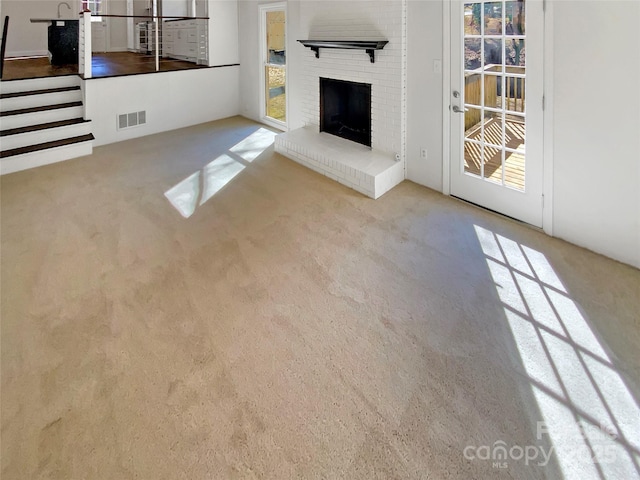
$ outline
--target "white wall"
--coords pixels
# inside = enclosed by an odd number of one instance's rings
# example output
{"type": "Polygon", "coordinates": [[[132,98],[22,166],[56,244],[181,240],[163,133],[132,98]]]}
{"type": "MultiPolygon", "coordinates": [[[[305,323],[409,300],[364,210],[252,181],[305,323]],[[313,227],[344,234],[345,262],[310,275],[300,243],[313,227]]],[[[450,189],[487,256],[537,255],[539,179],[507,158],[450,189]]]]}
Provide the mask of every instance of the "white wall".
{"type": "MultiPolygon", "coordinates": [[[[260,29],[258,7],[259,3],[270,3],[253,0],[239,0],[238,4],[239,44],[240,76],[240,111],[242,115],[256,121],[260,121],[260,115],[259,52],[259,33],[260,29]]],[[[287,47],[288,73],[292,69],[292,63],[289,54],[291,46],[291,33],[287,38],[287,47]]],[[[288,26],[298,24],[293,19],[293,15],[289,4],[288,13],[288,26]]],[[[287,91],[289,103],[291,103],[291,88],[287,91]]]]}
{"type": "Polygon", "coordinates": [[[442,44],[442,14],[443,4],[442,0],[409,0],[407,16],[407,137],[406,142],[407,178],[415,182],[442,192],[442,134],[442,73],[434,72],[434,61],[443,59],[442,44]],[[427,148],[427,159],[422,158],[420,152],[422,148],[427,148]]]}
{"type": "MultiPolygon", "coordinates": [[[[208,25],[209,47],[209,66],[237,64],[239,60],[238,41],[239,43],[238,20],[238,4],[237,0],[208,0],[206,11],[209,18],[208,25]]],[[[202,10],[201,6],[197,5],[198,11],[202,10]]]]}
{"type": "MultiPolygon", "coordinates": [[[[0,5],[0,18],[2,26],[6,15],[10,17],[7,39],[6,57],[37,55],[47,55],[47,24],[43,23],[30,24],[30,18],[57,18],[58,1],[50,0],[1,0],[0,5]]],[[[71,6],[71,10],[63,5],[60,10],[62,18],[78,18],[80,9],[79,0],[65,0],[71,6]]]]}
{"type": "Polygon", "coordinates": [[[195,16],[207,16],[208,8],[208,0],[195,0],[195,16]]]}
{"type": "Polygon", "coordinates": [[[187,17],[189,8],[187,0],[161,0],[161,12],[162,16],[166,16],[187,17]]]}
{"type": "Polygon", "coordinates": [[[554,190],[554,235],[640,268],[640,41],[638,35],[638,22],[640,18],[640,3],[632,1],[583,2],[584,1],[553,1],[552,9],[554,26],[553,100],[554,130],[554,190]]]}
{"type": "Polygon", "coordinates": [[[84,82],[86,118],[92,120],[92,128],[96,146],[175,129],[232,116],[238,114],[238,83],[239,66],[232,67],[199,69],[120,77],[91,79],[84,82]],[[146,125],[121,130],[117,130],[117,115],[122,114],[146,110],[146,125]]]}
{"type": "MultiPolygon", "coordinates": [[[[127,18],[108,18],[107,20],[109,40],[109,51],[115,52],[120,51],[127,51],[127,18]]],[[[107,14],[112,15],[127,15],[127,4],[126,0],[108,0],[107,6],[108,9],[107,14]]]]}

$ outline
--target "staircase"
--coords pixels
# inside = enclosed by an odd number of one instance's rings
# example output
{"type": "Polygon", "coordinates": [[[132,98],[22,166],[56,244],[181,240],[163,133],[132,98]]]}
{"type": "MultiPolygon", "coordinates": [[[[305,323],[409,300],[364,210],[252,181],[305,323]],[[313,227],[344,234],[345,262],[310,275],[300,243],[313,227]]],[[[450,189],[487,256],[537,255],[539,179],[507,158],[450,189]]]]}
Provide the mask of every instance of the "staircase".
{"type": "Polygon", "coordinates": [[[0,174],[5,174],[91,154],[94,138],[91,132],[91,122],[84,119],[84,109],[79,77],[75,75],[6,81],[0,82],[0,174]]]}

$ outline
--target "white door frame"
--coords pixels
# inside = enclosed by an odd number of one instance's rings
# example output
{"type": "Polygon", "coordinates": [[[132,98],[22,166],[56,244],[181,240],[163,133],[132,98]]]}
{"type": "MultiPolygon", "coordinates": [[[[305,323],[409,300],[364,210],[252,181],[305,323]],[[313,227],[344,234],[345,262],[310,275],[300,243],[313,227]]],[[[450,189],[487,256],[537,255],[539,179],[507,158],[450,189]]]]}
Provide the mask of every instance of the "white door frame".
{"type": "Polygon", "coordinates": [[[286,99],[286,122],[281,122],[266,116],[266,92],[265,65],[264,56],[266,52],[266,13],[272,11],[284,11],[285,15],[285,94],[288,95],[289,78],[287,65],[288,63],[288,53],[287,49],[288,43],[288,15],[286,2],[259,4],[259,17],[260,27],[259,50],[260,54],[259,63],[259,69],[260,73],[259,78],[260,83],[259,87],[260,97],[260,118],[263,123],[283,131],[288,130],[289,112],[289,101],[286,99]]]}
{"type": "MultiPolygon", "coordinates": [[[[554,35],[553,12],[553,0],[544,0],[543,4],[544,20],[543,59],[544,77],[543,82],[544,98],[543,121],[543,195],[542,230],[549,235],[553,236],[553,137],[554,133],[553,126],[553,49],[554,35]]],[[[443,34],[442,45],[443,72],[442,77],[442,123],[443,127],[442,148],[443,155],[442,164],[442,194],[451,196],[450,184],[451,148],[450,116],[454,113],[450,112],[450,100],[452,96],[451,79],[451,21],[450,0],[443,0],[442,17],[443,34]]]]}
{"type": "MultiPolygon", "coordinates": [[[[110,27],[108,18],[104,17],[99,21],[95,21],[95,19],[92,19],[91,30],[93,33],[97,26],[97,28],[101,29],[104,36],[104,51],[94,50],[95,46],[93,41],[92,43],[92,51],[98,53],[104,53],[110,51],[110,34],[109,29],[110,27]]],[[[101,5],[102,8],[100,13],[106,16],[109,12],[108,1],[103,1],[101,5]]],[[[96,14],[93,11],[92,14],[96,14]]]]}
{"type": "Polygon", "coordinates": [[[543,231],[553,237],[553,189],[554,127],[553,117],[554,105],[553,86],[554,72],[553,68],[554,64],[554,28],[553,1],[544,0],[543,4],[544,18],[544,45],[543,49],[544,61],[544,99],[543,122],[544,128],[543,139],[543,231]]]}

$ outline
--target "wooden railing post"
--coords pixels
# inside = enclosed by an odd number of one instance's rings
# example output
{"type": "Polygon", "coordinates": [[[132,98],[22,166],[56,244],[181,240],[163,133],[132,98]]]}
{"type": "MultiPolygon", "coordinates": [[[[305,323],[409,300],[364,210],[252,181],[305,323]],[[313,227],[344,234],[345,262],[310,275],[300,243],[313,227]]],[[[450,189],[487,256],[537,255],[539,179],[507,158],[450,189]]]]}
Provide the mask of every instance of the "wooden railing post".
{"type": "Polygon", "coordinates": [[[485,75],[484,92],[485,96],[484,101],[485,106],[496,107],[497,99],[497,90],[499,77],[487,75],[485,75]]]}
{"type": "Polygon", "coordinates": [[[2,34],[2,38],[0,48],[0,78],[2,78],[3,73],[4,59],[6,48],[7,37],[9,21],[9,16],[5,16],[2,34]]]}
{"type": "MultiPolygon", "coordinates": [[[[476,73],[465,76],[465,85],[464,100],[466,104],[481,105],[481,74],[476,73]]],[[[465,130],[467,130],[481,121],[481,111],[478,109],[470,109],[465,115],[465,130]]]]}

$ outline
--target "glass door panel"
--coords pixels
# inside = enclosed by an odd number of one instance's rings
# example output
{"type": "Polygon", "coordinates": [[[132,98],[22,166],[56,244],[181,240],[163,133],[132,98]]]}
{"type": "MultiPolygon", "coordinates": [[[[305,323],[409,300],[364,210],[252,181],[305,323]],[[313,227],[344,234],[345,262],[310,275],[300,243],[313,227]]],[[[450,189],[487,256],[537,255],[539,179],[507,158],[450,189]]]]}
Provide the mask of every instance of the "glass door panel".
{"type": "Polygon", "coordinates": [[[520,174],[522,178],[509,182],[505,182],[503,163],[512,157],[506,154],[508,132],[519,127],[510,124],[514,121],[523,126],[520,130],[524,132],[524,116],[525,45],[524,24],[525,18],[525,1],[501,1],[485,2],[479,1],[464,3],[464,14],[465,84],[464,99],[467,110],[465,114],[465,132],[474,131],[472,135],[464,135],[479,142],[484,147],[478,151],[482,157],[473,159],[472,165],[465,165],[464,171],[476,171],[479,164],[479,175],[486,180],[523,191],[525,187],[525,160],[524,137],[520,143],[511,141],[509,147],[519,152],[519,168],[513,170],[513,176],[520,174]],[[506,111],[522,112],[521,116],[515,119],[506,115],[506,111]],[[513,74],[505,78],[505,73],[513,74]]]}

